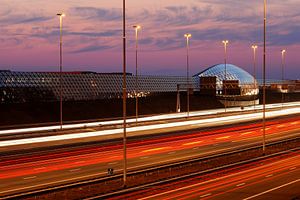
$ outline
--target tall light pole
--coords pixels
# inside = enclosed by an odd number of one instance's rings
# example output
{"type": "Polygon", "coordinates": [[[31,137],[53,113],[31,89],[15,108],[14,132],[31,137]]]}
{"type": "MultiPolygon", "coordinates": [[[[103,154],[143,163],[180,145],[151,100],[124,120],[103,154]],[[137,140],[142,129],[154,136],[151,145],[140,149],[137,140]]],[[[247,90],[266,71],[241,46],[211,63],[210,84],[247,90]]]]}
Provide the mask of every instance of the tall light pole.
{"type": "Polygon", "coordinates": [[[63,24],[63,17],[65,17],[65,14],[63,13],[58,13],[57,16],[59,17],[60,29],[60,60],[60,64],[59,69],[60,67],[59,75],[59,79],[60,91],[59,89],[60,97],[60,128],[62,131],[63,119],[63,106],[62,102],[63,100],[62,83],[62,75],[63,59],[62,49],[63,41],[62,35],[63,31],[62,32],[63,24]]]}
{"type": "MultiPolygon", "coordinates": [[[[253,91],[257,90],[256,89],[256,51],[258,47],[257,45],[252,45],[251,47],[253,50],[253,76],[254,80],[253,85],[254,90],[253,91]]],[[[254,98],[253,103],[254,109],[255,111],[255,95],[254,93],[254,98]]]]}
{"type": "Polygon", "coordinates": [[[186,62],[187,66],[187,78],[186,76],[187,80],[187,117],[189,117],[190,106],[189,103],[190,102],[189,97],[190,84],[189,83],[189,39],[193,36],[189,33],[185,34],[184,36],[186,39],[186,46],[187,56],[186,60],[187,64],[186,62]]]}
{"type": "Polygon", "coordinates": [[[127,143],[126,124],[126,100],[127,96],[126,73],[126,0],[123,0],[123,90],[122,88],[123,92],[123,163],[124,161],[123,168],[123,186],[126,187],[127,181],[127,149],[126,145],[127,143]]]}
{"type": "Polygon", "coordinates": [[[139,25],[134,25],[133,27],[135,30],[135,48],[136,64],[136,68],[135,85],[135,91],[136,107],[136,123],[138,120],[138,32],[141,28],[141,26],[139,25]]]}
{"type": "Polygon", "coordinates": [[[264,0],[264,28],[263,43],[263,154],[265,154],[266,144],[265,130],[266,128],[266,113],[265,115],[266,107],[266,31],[267,13],[267,0],[264,0]]]}
{"type": "Polygon", "coordinates": [[[224,55],[225,71],[225,80],[223,83],[224,93],[225,108],[225,112],[226,112],[227,104],[227,96],[226,98],[227,92],[227,87],[226,89],[227,85],[227,46],[229,42],[228,40],[223,40],[222,42],[224,45],[224,55]],[[225,86],[224,87],[224,83],[225,81],[225,86]]]}
{"type": "Polygon", "coordinates": [[[282,68],[281,66],[282,70],[282,82],[281,86],[282,98],[282,107],[283,109],[284,97],[283,87],[284,79],[284,72],[285,62],[285,58],[286,50],[284,49],[282,50],[281,51],[281,64],[282,68]]]}

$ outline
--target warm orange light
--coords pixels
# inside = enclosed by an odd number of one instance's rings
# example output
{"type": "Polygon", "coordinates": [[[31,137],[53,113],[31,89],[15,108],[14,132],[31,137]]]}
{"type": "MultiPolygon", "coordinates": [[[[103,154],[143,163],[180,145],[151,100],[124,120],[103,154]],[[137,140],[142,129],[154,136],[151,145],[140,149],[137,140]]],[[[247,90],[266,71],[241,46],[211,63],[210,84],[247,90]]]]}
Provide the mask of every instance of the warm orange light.
{"type": "Polygon", "coordinates": [[[61,17],[65,17],[66,15],[66,14],[62,12],[63,13],[58,13],[57,16],[61,17]]]}
{"type": "Polygon", "coordinates": [[[141,26],[139,25],[134,25],[133,28],[137,30],[141,29],[141,26]]]}
{"type": "Polygon", "coordinates": [[[226,45],[230,42],[228,40],[224,40],[221,42],[225,45],[226,45]]]}
{"type": "Polygon", "coordinates": [[[255,45],[250,46],[253,48],[251,49],[255,49],[254,50],[258,48],[258,47],[259,46],[255,45]]]}
{"type": "Polygon", "coordinates": [[[193,36],[189,33],[185,34],[184,33],[184,37],[189,38],[193,36]]]}
{"type": "Polygon", "coordinates": [[[284,49],[282,50],[281,51],[282,54],[286,53],[286,50],[284,49]]]}

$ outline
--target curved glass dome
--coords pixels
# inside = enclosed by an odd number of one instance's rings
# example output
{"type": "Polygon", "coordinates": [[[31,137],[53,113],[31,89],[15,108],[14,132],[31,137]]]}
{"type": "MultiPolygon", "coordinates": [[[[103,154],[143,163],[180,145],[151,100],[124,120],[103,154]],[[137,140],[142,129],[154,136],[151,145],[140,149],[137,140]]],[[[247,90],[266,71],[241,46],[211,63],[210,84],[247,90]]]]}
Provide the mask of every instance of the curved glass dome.
{"type": "MultiPolygon", "coordinates": [[[[259,91],[257,82],[252,75],[247,72],[244,70],[236,66],[231,64],[227,64],[226,67],[226,80],[238,80],[239,82],[239,86],[241,89],[241,95],[257,95],[259,91]]],[[[200,77],[216,77],[216,89],[220,91],[223,87],[223,80],[225,80],[225,64],[217,64],[195,75],[195,76],[200,77]]]]}

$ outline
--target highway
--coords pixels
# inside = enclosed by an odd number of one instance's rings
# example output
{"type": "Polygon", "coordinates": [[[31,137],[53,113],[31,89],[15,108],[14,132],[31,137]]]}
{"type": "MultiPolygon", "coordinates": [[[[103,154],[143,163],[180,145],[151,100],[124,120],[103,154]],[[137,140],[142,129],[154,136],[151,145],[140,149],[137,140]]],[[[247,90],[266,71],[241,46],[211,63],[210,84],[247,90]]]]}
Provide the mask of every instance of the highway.
{"type": "MultiPolygon", "coordinates": [[[[23,156],[2,157],[0,168],[0,196],[33,189],[46,187],[50,185],[57,185],[76,181],[77,180],[85,180],[94,177],[103,177],[107,176],[107,168],[114,168],[116,173],[122,173],[122,143],[85,147],[78,149],[69,148],[64,151],[58,151],[54,152],[50,151],[43,154],[27,154],[23,156]]],[[[140,140],[129,141],[128,146],[128,170],[133,170],[140,169],[186,159],[205,156],[242,148],[246,146],[257,144],[261,144],[262,133],[261,124],[253,123],[252,124],[242,125],[231,127],[220,127],[209,130],[201,130],[178,134],[171,134],[140,140]]],[[[291,117],[293,118],[279,119],[268,122],[266,132],[268,141],[294,137],[299,137],[300,123],[300,117],[291,117]]]]}
{"type": "MultiPolygon", "coordinates": [[[[73,133],[56,135],[54,136],[47,136],[30,138],[22,139],[16,139],[0,141],[0,152],[3,152],[11,150],[21,150],[44,146],[45,147],[66,144],[72,144],[80,142],[97,141],[103,141],[109,139],[113,139],[122,138],[123,132],[123,128],[116,128],[112,129],[102,130],[90,129],[83,131],[73,133]]],[[[216,116],[208,118],[194,119],[189,120],[185,119],[175,122],[166,123],[160,122],[155,124],[138,126],[128,127],[127,132],[129,137],[136,136],[140,136],[150,134],[175,131],[182,131],[191,129],[202,128],[206,127],[227,125],[241,123],[258,120],[262,119],[262,112],[257,112],[245,113],[234,113],[230,115],[220,116],[216,116]]],[[[274,110],[270,110],[265,113],[267,118],[281,117],[300,113],[300,107],[299,106],[295,107],[286,107],[274,110]]]]}
{"type": "MultiPolygon", "coordinates": [[[[108,121],[99,121],[80,123],[67,124],[63,125],[63,130],[72,129],[85,128],[101,126],[115,125],[122,124],[124,120],[112,120],[108,121]]],[[[58,130],[60,129],[59,124],[54,126],[46,126],[26,128],[11,129],[5,130],[0,130],[0,135],[10,134],[27,133],[58,130]]],[[[182,113],[177,113],[157,115],[152,116],[140,117],[137,119],[139,123],[140,122],[156,121],[163,120],[183,118],[187,116],[187,113],[181,112],[182,113]]],[[[200,116],[220,114],[224,113],[224,108],[216,109],[198,111],[193,111],[189,113],[190,117],[195,117],[200,116]]],[[[282,104],[280,103],[274,104],[270,104],[266,105],[266,109],[295,107],[293,106],[300,107],[300,102],[290,102],[282,104]]],[[[255,106],[248,106],[243,108],[243,111],[262,111],[262,105],[257,105],[255,106]]],[[[227,108],[227,113],[237,112],[241,112],[241,107],[233,107],[231,108],[227,108]]],[[[136,122],[136,118],[128,118],[126,123],[132,123],[136,122]]]]}
{"type": "Polygon", "coordinates": [[[155,199],[173,200],[186,199],[201,199],[222,200],[226,199],[235,200],[255,200],[272,199],[277,200],[296,199],[300,199],[300,157],[299,152],[281,158],[276,160],[259,162],[255,164],[249,165],[241,169],[221,174],[223,175],[208,175],[210,178],[201,176],[166,184],[143,190],[112,198],[110,199],[128,199],[128,198],[144,200],[155,199]]]}

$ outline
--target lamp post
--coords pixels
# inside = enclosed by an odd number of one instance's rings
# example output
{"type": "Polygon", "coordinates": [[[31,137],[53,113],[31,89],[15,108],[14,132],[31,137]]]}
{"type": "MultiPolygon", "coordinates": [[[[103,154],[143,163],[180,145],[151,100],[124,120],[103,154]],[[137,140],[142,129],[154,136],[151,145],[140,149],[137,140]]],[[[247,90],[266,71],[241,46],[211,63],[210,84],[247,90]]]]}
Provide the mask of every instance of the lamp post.
{"type": "Polygon", "coordinates": [[[133,27],[135,30],[135,51],[136,61],[135,59],[136,63],[136,68],[135,85],[135,92],[136,108],[136,123],[138,120],[138,32],[141,28],[141,26],[139,25],[134,25],[133,27]]]}
{"type": "Polygon", "coordinates": [[[123,186],[126,187],[127,181],[127,149],[126,145],[127,143],[126,124],[126,100],[127,96],[126,73],[126,0],[123,0],[123,89],[122,87],[123,95],[123,186]]]}
{"type": "Polygon", "coordinates": [[[266,113],[265,115],[266,107],[266,72],[266,33],[267,11],[267,0],[264,0],[264,25],[263,46],[263,154],[265,154],[266,144],[265,130],[266,128],[266,113]]]}
{"type": "Polygon", "coordinates": [[[226,113],[227,103],[227,96],[226,98],[227,92],[227,84],[226,86],[227,82],[226,84],[227,80],[227,46],[229,42],[228,40],[223,40],[222,42],[224,45],[224,55],[225,71],[225,85],[223,81],[224,95],[225,107],[225,111],[226,113]]]}
{"type": "Polygon", "coordinates": [[[193,36],[189,33],[185,34],[184,36],[186,39],[186,46],[187,56],[186,60],[187,64],[187,78],[186,76],[187,80],[187,117],[189,117],[190,106],[189,103],[190,99],[189,101],[189,88],[190,90],[189,83],[189,39],[193,36]]]}
{"type": "Polygon", "coordinates": [[[281,86],[282,98],[282,107],[283,109],[284,97],[283,87],[284,81],[284,72],[285,62],[285,58],[286,50],[284,49],[282,50],[281,51],[281,64],[282,68],[281,66],[282,70],[282,82],[281,86]]]}
{"type": "MultiPolygon", "coordinates": [[[[254,80],[253,85],[254,90],[256,90],[256,51],[258,47],[257,45],[252,45],[251,47],[253,50],[253,76],[254,80]]],[[[255,111],[255,93],[254,95],[253,103],[254,109],[255,111]]]]}
{"type": "Polygon", "coordinates": [[[60,29],[60,48],[60,63],[59,70],[60,68],[59,75],[59,83],[60,87],[59,91],[60,95],[60,128],[62,131],[63,119],[63,110],[62,112],[63,107],[62,103],[63,99],[62,84],[62,71],[63,63],[62,46],[63,40],[62,35],[63,21],[63,17],[65,17],[65,14],[63,13],[58,13],[57,16],[59,17],[60,29]]]}

